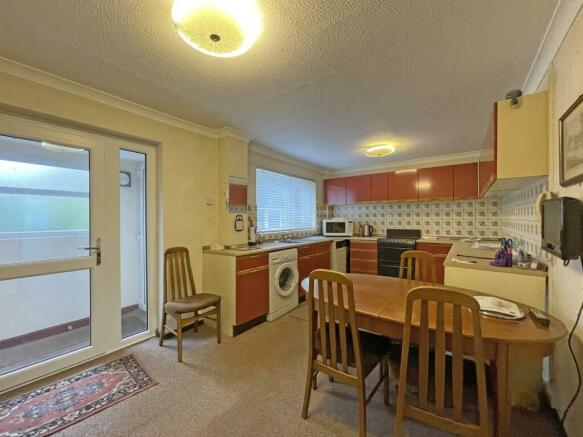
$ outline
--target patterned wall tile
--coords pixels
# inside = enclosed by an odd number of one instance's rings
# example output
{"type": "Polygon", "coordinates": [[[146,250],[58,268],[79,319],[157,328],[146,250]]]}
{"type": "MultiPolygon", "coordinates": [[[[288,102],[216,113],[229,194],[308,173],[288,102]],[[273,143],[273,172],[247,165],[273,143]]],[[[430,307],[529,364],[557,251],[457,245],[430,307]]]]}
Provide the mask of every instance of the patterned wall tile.
{"type": "Polygon", "coordinates": [[[538,258],[541,253],[541,226],[535,211],[535,204],[536,200],[540,194],[548,190],[548,184],[547,177],[536,182],[525,188],[503,198],[500,202],[499,217],[491,217],[490,222],[498,222],[500,225],[500,231],[503,235],[512,237],[520,246],[524,250],[538,258]]]}
{"type": "Polygon", "coordinates": [[[376,204],[362,204],[331,207],[330,217],[343,217],[353,220],[356,230],[360,225],[369,224],[374,225],[375,233],[383,234],[386,228],[406,228],[421,229],[423,235],[434,236],[480,237],[489,239],[491,235],[498,235],[500,231],[499,217],[500,213],[498,201],[494,203],[484,200],[470,200],[466,201],[433,201],[398,203],[376,204]]]}

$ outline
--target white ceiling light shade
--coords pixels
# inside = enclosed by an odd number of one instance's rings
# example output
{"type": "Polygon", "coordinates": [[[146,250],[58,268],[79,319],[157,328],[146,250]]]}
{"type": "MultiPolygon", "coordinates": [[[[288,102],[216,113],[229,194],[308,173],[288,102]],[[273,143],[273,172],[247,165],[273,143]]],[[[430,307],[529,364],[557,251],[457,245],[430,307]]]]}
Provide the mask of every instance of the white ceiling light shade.
{"type": "Polygon", "coordinates": [[[253,45],[261,33],[262,27],[262,18],[256,0],[175,0],[172,9],[172,18],[178,33],[185,42],[197,50],[211,56],[227,58],[240,55],[248,51],[253,45]]]}
{"type": "Polygon", "coordinates": [[[395,152],[395,146],[388,144],[379,144],[368,147],[364,153],[370,157],[380,157],[385,156],[391,154],[395,152]]]}

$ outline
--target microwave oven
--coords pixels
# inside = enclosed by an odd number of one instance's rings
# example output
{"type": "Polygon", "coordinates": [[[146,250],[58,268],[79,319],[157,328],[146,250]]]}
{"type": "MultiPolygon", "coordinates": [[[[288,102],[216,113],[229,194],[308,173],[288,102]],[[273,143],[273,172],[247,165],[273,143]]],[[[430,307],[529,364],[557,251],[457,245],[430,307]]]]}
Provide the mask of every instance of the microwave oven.
{"type": "Polygon", "coordinates": [[[542,249],[564,260],[565,261],[578,258],[583,255],[583,202],[577,199],[569,197],[561,197],[545,200],[541,204],[542,226],[542,249]]]}
{"type": "Polygon", "coordinates": [[[335,219],[322,220],[322,231],[323,235],[328,236],[353,236],[353,222],[354,221],[340,218],[333,218],[335,219]]]}

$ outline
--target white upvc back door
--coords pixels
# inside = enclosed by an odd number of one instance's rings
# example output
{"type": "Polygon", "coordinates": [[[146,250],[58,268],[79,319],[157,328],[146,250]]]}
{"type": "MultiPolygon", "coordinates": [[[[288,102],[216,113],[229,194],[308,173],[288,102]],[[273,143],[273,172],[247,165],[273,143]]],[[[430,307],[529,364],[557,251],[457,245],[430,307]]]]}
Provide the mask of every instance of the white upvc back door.
{"type": "Polygon", "coordinates": [[[77,364],[107,352],[120,337],[107,321],[112,312],[112,305],[119,293],[119,263],[115,266],[112,260],[120,261],[115,251],[119,251],[119,217],[108,217],[108,211],[119,211],[119,193],[110,191],[119,188],[119,163],[107,167],[107,174],[116,176],[115,184],[106,175],[106,154],[119,151],[107,152],[107,142],[98,136],[46,123],[0,113],[0,392],[77,364]]]}

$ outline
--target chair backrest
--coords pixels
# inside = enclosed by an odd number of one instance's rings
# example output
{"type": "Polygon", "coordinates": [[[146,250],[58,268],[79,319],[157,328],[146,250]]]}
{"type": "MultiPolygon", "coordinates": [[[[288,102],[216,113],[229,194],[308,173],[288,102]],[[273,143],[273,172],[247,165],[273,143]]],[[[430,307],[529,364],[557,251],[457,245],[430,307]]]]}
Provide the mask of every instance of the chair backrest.
{"type": "Polygon", "coordinates": [[[166,250],[164,254],[164,302],[185,298],[196,294],[195,285],[189,255],[188,249],[184,247],[174,247],[166,250]]]}
{"type": "Polygon", "coordinates": [[[431,253],[423,251],[406,251],[401,254],[399,277],[402,279],[411,279],[432,282],[436,282],[435,258],[431,253]]]}
{"type": "Polygon", "coordinates": [[[403,417],[408,416],[456,434],[488,436],[488,413],[483,346],[478,302],[472,296],[444,287],[421,286],[410,290],[407,296],[406,315],[403,337],[395,431],[396,435],[402,435],[403,417]],[[463,386],[464,354],[472,356],[475,364],[478,396],[478,424],[463,422],[463,386]],[[419,348],[418,391],[418,407],[405,406],[406,396],[408,360],[414,312],[420,326],[416,330],[419,348]],[[445,367],[446,352],[450,352],[452,361],[451,388],[453,409],[445,409],[446,374],[445,367]],[[434,351],[435,362],[434,405],[428,407],[429,365],[430,349],[434,351]],[[464,323],[466,336],[473,339],[473,346],[470,340],[464,352],[464,323]],[[430,323],[435,329],[430,337],[430,323]]]}
{"type": "Polygon", "coordinates": [[[319,269],[311,272],[309,276],[309,291],[306,297],[308,306],[310,332],[309,341],[309,349],[313,359],[319,362],[320,370],[324,371],[345,382],[353,381],[354,375],[349,374],[349,342],[352,342],[357,378],[362,378],[362,364],[358,330],[356,319],[353,285],[352,281],[342,273],[329,270],[319,269]],[[315,345],[318,340],[320,346],[319,355],[315,345]],[[346,334],[350,332],[350,337],[346,334]]]}

